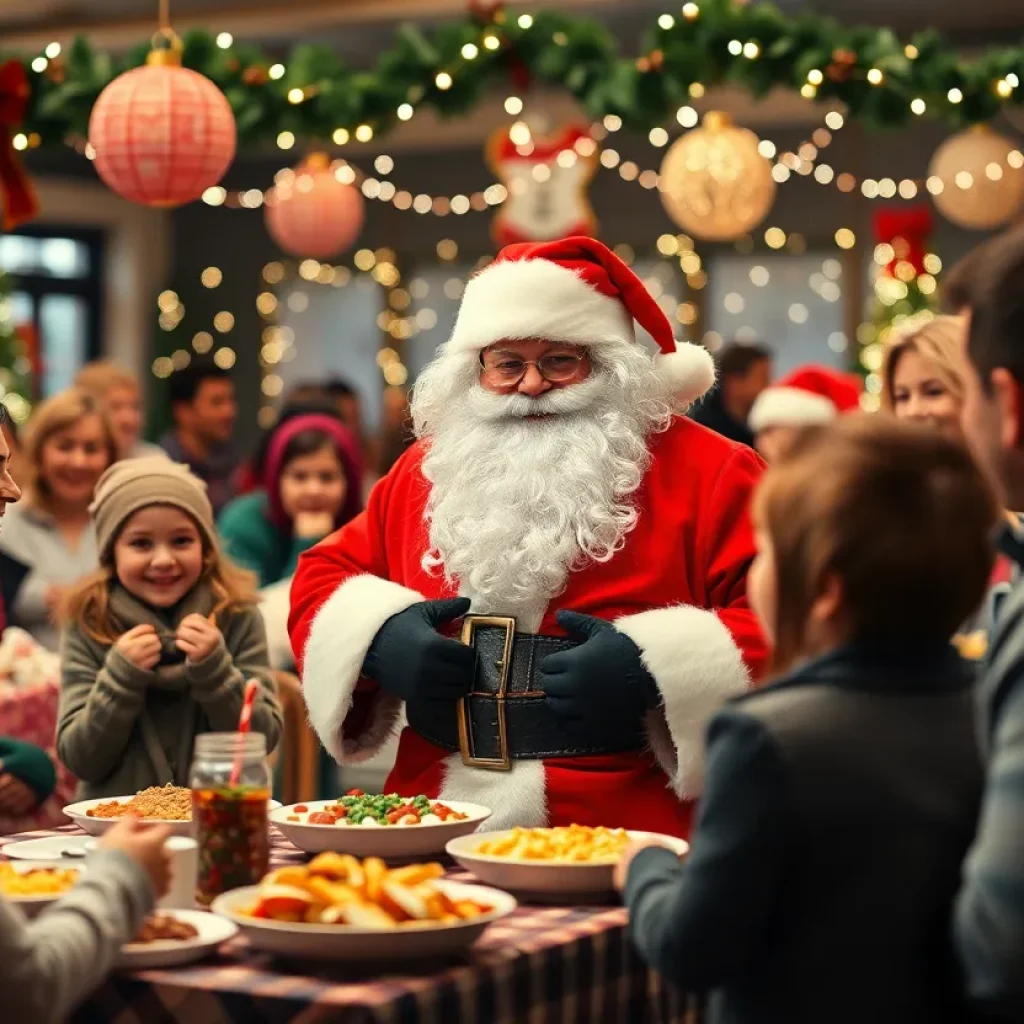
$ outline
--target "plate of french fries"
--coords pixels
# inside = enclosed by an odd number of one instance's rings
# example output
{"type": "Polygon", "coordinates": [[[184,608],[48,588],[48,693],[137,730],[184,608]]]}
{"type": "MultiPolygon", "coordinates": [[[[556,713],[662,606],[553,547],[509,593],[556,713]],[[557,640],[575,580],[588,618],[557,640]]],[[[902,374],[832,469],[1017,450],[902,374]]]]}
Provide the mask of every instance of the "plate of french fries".
{"type": "Polygon", "coordinates": [[[573,824],[548,828],[518,828],[492,832],[482,832],[453,839],[445,847],[449,855],[483,882],[493,886],[533,895],[566,896],[604,895],[613,891],[613,872],[616,864],[633,841],[655,838],[682,857],[689,850],[688,843],[678,838],[654,833],[573,824]]]}
{"type": "Polygon", "coordinates": [[[470,946],[490,923],[513,912],[517,904],[513,896],[492,888],[443,880],[444,867],[437,863],[413,864],[392,868],[379,858],[359,859],[351,855],[325,851],[306,865],[288,866],[269,872],[258,885],[237,889],[217,897],[212,906],[213,912],[232,920],[255,948],[282,955],[339,960],[397,960],[450,954],[470,946]]]}

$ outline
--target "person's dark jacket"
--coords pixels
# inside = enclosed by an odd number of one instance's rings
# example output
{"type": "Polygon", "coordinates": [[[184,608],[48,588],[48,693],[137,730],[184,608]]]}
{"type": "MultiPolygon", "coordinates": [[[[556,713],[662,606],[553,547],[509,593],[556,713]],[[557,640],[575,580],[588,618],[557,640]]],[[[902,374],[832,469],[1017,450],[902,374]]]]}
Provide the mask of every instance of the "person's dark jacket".
{"type": "Polygon", "coordinates": [[[625,894],[633,939],[643,959],[682,988],[709,994],[710,1024],[948,1024],[964,1019],[948,926],[962,862],[974,830],[983,777],[974,735],[971,671],[949,646],[937,650],[905,651],[899,659],[848,647],[811,662],[774,684],[736,699],[715,717],[709,729],[705,791],[689,858],[683,864],[667,849],[642,850],[630,867],[625,894]]]}
{"type": "Polygon", "coordinates": [[[721,387],[716,387],[698,404],[690,412],[689,416],[697,422],[734,441],[754,447],[754,436],[745,422],[735,419],[725,408],[721,387]]]}

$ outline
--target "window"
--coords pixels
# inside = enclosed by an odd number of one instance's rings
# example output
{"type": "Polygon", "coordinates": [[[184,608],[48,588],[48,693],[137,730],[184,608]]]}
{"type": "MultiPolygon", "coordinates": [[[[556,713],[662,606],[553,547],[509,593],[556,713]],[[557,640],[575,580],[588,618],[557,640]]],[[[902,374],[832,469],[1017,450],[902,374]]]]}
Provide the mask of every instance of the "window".
{"type": "Polygon", "coordinates": [[[97,231],[30,228],[19,233],[0,236],[0,269],[11,274],[15,281],[15,290],[11,297],[12,317],[16,323],[27,326],[27,336],[36,338],[35,351],[29,353],[34,364],[38,391],[44,398],[69,386],[81,365],[98,355],[102,286],[102,233],[97,231]]]}

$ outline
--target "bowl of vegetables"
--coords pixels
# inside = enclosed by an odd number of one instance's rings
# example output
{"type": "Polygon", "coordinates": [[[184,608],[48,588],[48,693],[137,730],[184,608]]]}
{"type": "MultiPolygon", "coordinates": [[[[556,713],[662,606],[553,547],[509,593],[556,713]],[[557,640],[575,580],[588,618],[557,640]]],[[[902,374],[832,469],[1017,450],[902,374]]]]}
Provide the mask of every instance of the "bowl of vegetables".
{"type": "Polygon", "coordinates": [[[399,859],[442,852],[448,840],[477,831],[491,815],[491,810],[483,805],[459,801],[438,801],[424,795],[404,796],[397,794],[367,794],[360,790],[353,790],[334,800],[311,801],[282,807],[270,812],[269,819],[295,846],[309,853],[333,851],[350,853],[360,857],[375,856],[387,859],[399,859]]]}

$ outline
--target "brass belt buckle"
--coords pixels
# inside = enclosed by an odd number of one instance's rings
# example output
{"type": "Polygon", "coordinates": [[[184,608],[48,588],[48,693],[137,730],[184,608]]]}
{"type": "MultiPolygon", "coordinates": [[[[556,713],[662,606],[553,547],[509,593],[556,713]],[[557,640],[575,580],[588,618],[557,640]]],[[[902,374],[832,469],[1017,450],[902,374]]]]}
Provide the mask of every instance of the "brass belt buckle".
{"type": "Polygon", "coordinates": [[[497,626],[505,629],[505,638],[502,659],[498,665],[499,675],[499,688],[495,696],[498,718],[498,739],[500,756],[496,758],[477,758],[472,752],[474,748],[471,721],[466,704],[468,696],[459,699],[457,706],[460,750],[463,762],[466,766],[499,771],[511,771],[512,765],[508,743],[506,709],[506,700],[513,650],[516,621],[513,617],[502,616],[468,615],[463,622],[461,642],[472,647],[476,629],[482,626],[497,626]]]}

